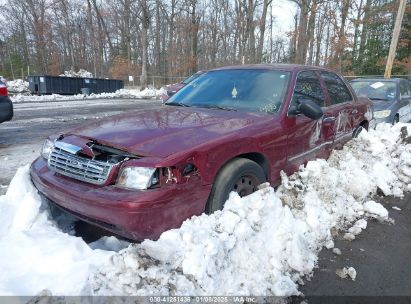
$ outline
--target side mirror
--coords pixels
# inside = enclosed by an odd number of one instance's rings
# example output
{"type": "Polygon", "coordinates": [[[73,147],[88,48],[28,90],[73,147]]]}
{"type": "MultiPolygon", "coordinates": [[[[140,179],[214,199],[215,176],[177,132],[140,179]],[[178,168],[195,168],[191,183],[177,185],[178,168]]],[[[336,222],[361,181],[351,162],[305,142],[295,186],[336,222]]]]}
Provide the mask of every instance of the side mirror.
{"type": "Polygon", "coordinates": [[[298,113],[301,113],[307,117],[314,120],[317,120],[323,116],[323,112],[320,106],[308,99],[300,99],[298,102],[297,109],[296,109],[298,113]]]}

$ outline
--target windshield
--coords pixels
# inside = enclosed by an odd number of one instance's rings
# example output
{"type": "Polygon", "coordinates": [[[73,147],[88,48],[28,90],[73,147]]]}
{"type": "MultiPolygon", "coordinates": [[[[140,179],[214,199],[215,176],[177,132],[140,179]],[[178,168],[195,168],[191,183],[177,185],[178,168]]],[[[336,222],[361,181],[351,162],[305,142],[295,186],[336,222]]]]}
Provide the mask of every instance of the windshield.
{"type": "Polygon", "coordinates": [[[367,81],[357,81],[351,82],[351,84],[358,97],[367,97],[374,100],[393,100],[396,95],[396,82],[378,81],[367,81]]]}
{"type": "Polygon", "coordinates": [[[189,106],[211,108],[216,108],[226,110],[239,110],[255,112],[263,112],[268,113],[277,112],[283,102],[287,90],[290,77],[290,72],[267,70],[236,69],[234,70],[223,70],[207,72],[190,83],[171,98],[166,104],[168,105],[189,106]]]}

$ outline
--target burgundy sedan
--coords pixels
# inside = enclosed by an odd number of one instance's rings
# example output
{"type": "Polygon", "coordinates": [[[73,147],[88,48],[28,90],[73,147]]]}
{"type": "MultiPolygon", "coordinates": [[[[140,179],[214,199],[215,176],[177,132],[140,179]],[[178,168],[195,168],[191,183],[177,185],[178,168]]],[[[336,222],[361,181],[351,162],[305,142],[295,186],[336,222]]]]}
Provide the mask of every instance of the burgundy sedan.
{"type": "Polygon", "coordinates": [[[210,71],[194,80],[163,104],[154,109],[137,111],[95,122],[50,138],[45,141],[41,156],[31,166],[32,181],[41,194],[51,203],[83,220],[129,238],[139,240],[147,238],[156,239],[165,230],[177,227],[187,218],[205,212],[210,213],[222,208],[230,192],[235,191],[242,197],[256,190],[258,185],[267,181],[274,185],[280,184],[280,170],[290,174],[311,159],[328,157],[333,148],[340,147],[363,129],[367,129],[372,119],[371,102],[367,99],[357,98],[350,86],[337,74],[322,68],[297,65],[243,65],[220,68],[210,71]]]}

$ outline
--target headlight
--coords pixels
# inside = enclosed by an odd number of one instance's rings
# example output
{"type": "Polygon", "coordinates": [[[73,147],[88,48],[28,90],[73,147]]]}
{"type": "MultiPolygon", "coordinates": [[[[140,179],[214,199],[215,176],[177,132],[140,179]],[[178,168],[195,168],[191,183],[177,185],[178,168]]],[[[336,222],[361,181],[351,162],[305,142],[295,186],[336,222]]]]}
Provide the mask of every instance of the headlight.
{"type": "Polygon", "coordinates": [[[44,143],[42,148],[41,155],[43,158],[48,159],[48,158],[54,147],[54,142],[49,139],[46,139],[44,143]]]}
{"type": "Polygon", "coordinates": [[[126,167],[121,170],[117,181],[117,185],[122,187],[143,190],[148,188],[158,183],[158,178],[155,173],[156,173],[156,168],[132,167],[126,167]]]}
{"type": "Polygon", "coordinates": [[[374,112],[374,117],[377,118],[384,118],[388,117],[391,113],[391,110],[384,110],[382,111],[378,111],[374,112]]]}

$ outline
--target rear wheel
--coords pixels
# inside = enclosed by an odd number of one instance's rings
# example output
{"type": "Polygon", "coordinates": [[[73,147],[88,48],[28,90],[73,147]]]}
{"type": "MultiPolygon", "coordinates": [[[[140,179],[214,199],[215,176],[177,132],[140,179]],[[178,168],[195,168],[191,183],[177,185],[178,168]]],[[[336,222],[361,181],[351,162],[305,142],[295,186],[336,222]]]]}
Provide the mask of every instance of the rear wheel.
{"type": "Polygon", "coordinates": [[[243,158],[235,158],[225,165],[218,174],[213,185],[206,207],[206,212],[209,213],[222,209],[226,200],[228,199],[229,193],[233,191],[238,193],[241,197],[246,196],[256,191],[258,186],[266,181],[266,177],[263,169],[256,162],[243,158]]]}

